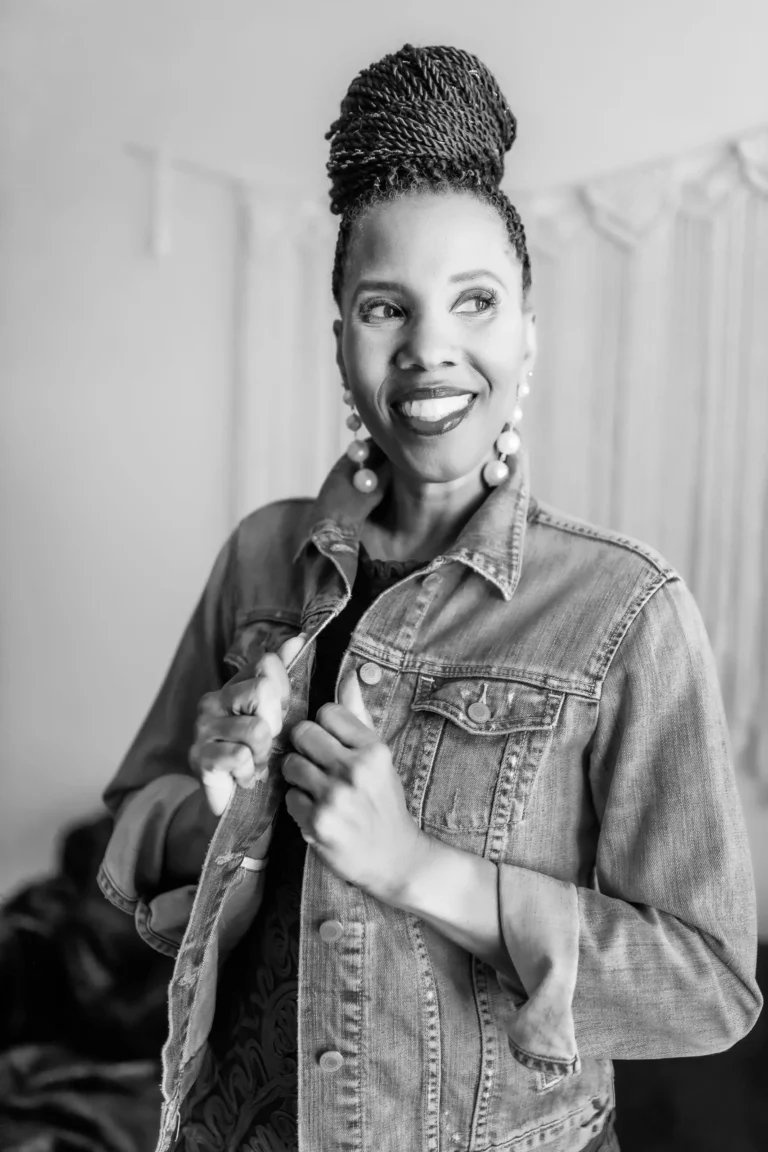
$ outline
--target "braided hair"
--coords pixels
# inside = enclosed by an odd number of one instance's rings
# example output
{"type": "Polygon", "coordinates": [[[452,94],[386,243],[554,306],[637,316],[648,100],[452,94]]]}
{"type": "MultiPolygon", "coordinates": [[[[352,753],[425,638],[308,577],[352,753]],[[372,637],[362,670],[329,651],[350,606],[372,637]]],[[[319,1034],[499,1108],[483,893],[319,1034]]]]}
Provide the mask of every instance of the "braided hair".
{"type": "Polygon", "coordinates": [[[399,52],[385,56],[355,77],[341,104],[340,115],[324,137],[332,142],[327,168],[331,181],[331,213],[341,216],[332,277],[333,298],[340,307],[344,270],[353,226],[370,207],[410,192],[468,191],[495,209],[501,218],[521,265],[524,295],[531,286],[531,271],[523,225],[517,212],[499,186],[504,172],[504,156],[516,140],[516,121],[493,75],[476,56],[454,47],[415,47],[407,43],[399,52]]]}

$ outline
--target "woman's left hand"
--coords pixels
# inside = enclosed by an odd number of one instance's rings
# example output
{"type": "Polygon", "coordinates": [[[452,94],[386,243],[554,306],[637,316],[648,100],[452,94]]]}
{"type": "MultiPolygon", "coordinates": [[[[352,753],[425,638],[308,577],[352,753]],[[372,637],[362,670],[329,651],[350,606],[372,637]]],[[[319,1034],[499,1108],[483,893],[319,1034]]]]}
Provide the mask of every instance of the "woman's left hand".
{"type": "Polygon", "coordinates": [[[379,739],[363,700],[355,670],[340,683],[337,703],[325,703],[317,712],[317,722],[301,721],[291,731],[291,741],[296,751],[284,755],[282,774],[291,786],[286,793],[286,808],[299,826],[305,838],[334,873],[386,903],[395,899],[423,846],[424,835],[408,811],[402,783],[394,767],[389,747],[379,739]]]}

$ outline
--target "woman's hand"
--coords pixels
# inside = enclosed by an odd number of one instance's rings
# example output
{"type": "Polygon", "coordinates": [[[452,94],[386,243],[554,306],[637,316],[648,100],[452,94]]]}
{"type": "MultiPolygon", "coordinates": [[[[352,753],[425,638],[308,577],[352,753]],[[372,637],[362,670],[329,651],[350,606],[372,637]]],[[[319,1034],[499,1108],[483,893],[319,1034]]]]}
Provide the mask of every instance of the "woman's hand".
{"type": "Polygon", "coordinates": [[[292,786],[286,793],[286,808],[302,830],[302,835],[334,873],[387,903],[399,892],[424,843],[424,837],[408,811],[402,784],[393,764],[389,748],[378,736],[363,701],[356,673],[352,671],[339,686],[339,703],[324,704],[317,712],[317,722],[301,721],[291,731],[291,740],[297,751],[285,754],[282,766],[283,776],[292,786]]]}
{"type": "Polygon", "coordinates": [[[290,684],[285,668],[303,647],[307,636],[302,633],[285,642],[276,653],[265,653],[256,668],[239,673],[219,691],[206,694],[199,703],[194,743],[190,751],[190,765],[202,780],[208,805],[215,816],[219,816],[225,809],[236,782],[247,789],[264,779],[272,743],[281,730],[290,698],[290,684]]]}

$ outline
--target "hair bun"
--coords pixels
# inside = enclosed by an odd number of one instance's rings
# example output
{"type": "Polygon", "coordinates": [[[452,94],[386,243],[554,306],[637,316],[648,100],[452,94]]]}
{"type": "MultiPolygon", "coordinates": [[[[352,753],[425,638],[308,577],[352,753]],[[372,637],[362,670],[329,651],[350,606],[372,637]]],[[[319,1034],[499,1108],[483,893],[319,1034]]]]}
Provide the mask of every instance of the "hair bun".
{"type": "Polygon", "coordinates": [[[368,191],[382,189],[404,175],[430,178],[474,178],[475,183],[498,189],[504,172],[504,157],[516,138],[516,121],[493,75],[477,57],[454,47],[415,47],[406,44],[398,53],[387,56],[360,73],[352,83],[340,107],[340,115],[325,137],[332,141],[327,169],[331,179],[331,212],[341,214],[368,191]]]}

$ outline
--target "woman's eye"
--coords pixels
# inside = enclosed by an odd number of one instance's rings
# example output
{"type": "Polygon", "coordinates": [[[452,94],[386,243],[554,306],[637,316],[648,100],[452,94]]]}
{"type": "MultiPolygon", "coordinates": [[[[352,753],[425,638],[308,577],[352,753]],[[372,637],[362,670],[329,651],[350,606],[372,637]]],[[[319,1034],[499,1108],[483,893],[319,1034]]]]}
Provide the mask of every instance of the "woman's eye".
{"type": "Polygon", "coordinates": [[[483,313],[489,311],[495,307],[498,301],[496,294],[491,292],[480,292],[464,298],[461,302],[461,306],[457,310],[460,312],[475,313],[483,313]],[[474,306],[466,308],[462,307],[467,304],[474,306]]]}
{"type": "Polygon", "coordinates": [[[389,302],[383,301],[371,301],[363,303],[360,309],[360,315],[365,321],[372,320],[377,321],[394,319],[399,313],[401,309],[389,302]]]}

